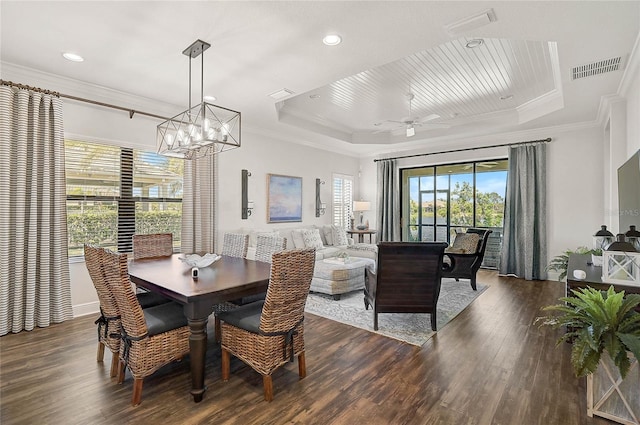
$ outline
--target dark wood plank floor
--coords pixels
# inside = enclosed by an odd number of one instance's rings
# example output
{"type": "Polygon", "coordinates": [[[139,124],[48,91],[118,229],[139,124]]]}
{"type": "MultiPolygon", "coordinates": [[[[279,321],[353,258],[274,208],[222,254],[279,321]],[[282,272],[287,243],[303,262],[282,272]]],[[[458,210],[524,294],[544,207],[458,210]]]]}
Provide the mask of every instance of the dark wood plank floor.
{"type": "Polygon", "coordinates": [[[42,329],[0,337],[0,421],[3,425],[22,424],[196,424],[432,424],[577,425],[610,424],[607,420],[586,417],[586,380],[573,377],[569,361],[569,344],[555,346],[559,331],[534,326],[533,321],[540,313],[539,307],[554,303],[564,292],[560,282],[531,282],[499,277],[493,272],[481,271],[479,281],[490,285],[489,289],[421,348],[312,315],[306,316],[307,377],[299,382],[296,363],[288,365],[274,373],[275,400],[270,404],[262,400],[262,378],[236,359],[232,359],[232,378],[226,383],[220,380],[220,351],[210,337],[207,364],[207,392],[202,403],[193,404],[190,394],[189,359],[167,366],[145,381],[141,406],[130,407],[132,381],[129,375],[122,386],[109,377],[110,353],[105,354],[104,364],[96,362],[96,329],[92,315],[42,329]]]}

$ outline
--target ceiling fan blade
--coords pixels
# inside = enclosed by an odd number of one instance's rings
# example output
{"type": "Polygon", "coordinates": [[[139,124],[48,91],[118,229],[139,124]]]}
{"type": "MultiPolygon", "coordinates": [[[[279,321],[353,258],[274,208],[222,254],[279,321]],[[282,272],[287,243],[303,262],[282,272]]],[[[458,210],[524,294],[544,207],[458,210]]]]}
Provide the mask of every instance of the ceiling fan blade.
{"type": "Polygon", "coordinates": [[[434,124],[422,123],[417,123],[414,125],[418,126],[433,129],[444,129],[449,128],[452,126],[445,124],[440,124],[432,123],[434,124]]]}
{"type": "Polygon", "coordinates": [[[434,113],[427,115],[427,116],[420,119],[415,119],[419,122],[422,123],[430,121],[436,119],[440,118],[440,115],[434,113]]]}

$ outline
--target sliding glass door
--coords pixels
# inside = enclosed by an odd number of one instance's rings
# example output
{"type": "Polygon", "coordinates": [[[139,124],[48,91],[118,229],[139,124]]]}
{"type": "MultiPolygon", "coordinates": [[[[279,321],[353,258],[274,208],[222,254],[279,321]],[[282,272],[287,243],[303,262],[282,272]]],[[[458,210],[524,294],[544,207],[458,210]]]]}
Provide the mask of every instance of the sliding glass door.
{"type": "Polygon", "coordinates": [[[508,161],[502,160],[483,161],[415,168],[401,170],[402,184],[402,239],[409,241],[450,241],[455,232],[463,232],[470,227],[491,228],[493,232],[488,243],[484,265],[488,267],[497,267],[500,253],[508,161]]]}

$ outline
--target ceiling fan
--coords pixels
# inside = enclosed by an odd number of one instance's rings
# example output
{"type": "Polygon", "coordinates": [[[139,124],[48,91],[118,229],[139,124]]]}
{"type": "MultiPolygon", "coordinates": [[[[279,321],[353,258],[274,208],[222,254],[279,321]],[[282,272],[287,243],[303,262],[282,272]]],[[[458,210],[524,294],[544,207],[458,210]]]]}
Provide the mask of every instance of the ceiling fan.
{"type": "Polygon", "coordinates": [[[387,123],[395,123],[402,124],[391,129],[381,129],[372,133],[374,134],[386,131],[392,131],[404,127],[405,129],[406,137],[411,137],[415,135],[415,127],[426,126],[434,128],[447,128],[450,126],[443,124],[427,124],[427,122],[441,117],[439,115],[434,113],[422,118],[412,116],[412,101],[414,97],[413,93],[408,93],[406,96],[409,102],[409,117],[402,120],[386,120],[374,124],[374,126],[381,126],[387,123]]]}
{"type": "MultiPolygon", "coordinates": [[[[492,168],[499,164],[497,163],[499,162],[491,161],[486,161],[484,162],[475,163],[477,167],[488,168],[492,168]]],[[[473,164],[468,164],[463,166],[463,170],[468,170],[473,168],[473,164]]]]}

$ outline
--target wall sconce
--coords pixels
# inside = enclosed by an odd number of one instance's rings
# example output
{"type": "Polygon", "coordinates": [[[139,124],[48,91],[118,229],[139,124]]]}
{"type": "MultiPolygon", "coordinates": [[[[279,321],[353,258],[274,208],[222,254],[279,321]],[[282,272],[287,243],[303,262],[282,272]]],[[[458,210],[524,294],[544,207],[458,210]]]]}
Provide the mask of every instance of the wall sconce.
{"type": "Polygon", "coordinates": [[[320,217],[320,216],[325,214],[326,210],[326,204],[321,201],[320,192],[320,186],[326,182],[322,181],[318,178],[316,180],[316,217],[320,217]]]}
{"type": "Polygon", "coordinates": [[[242,219],[247,219],[251,215],[254,206],[253,201],[248,201],[248,178],[252,174],[247,170],[242,168],[241,173],[241,187],[242,219]]]}

